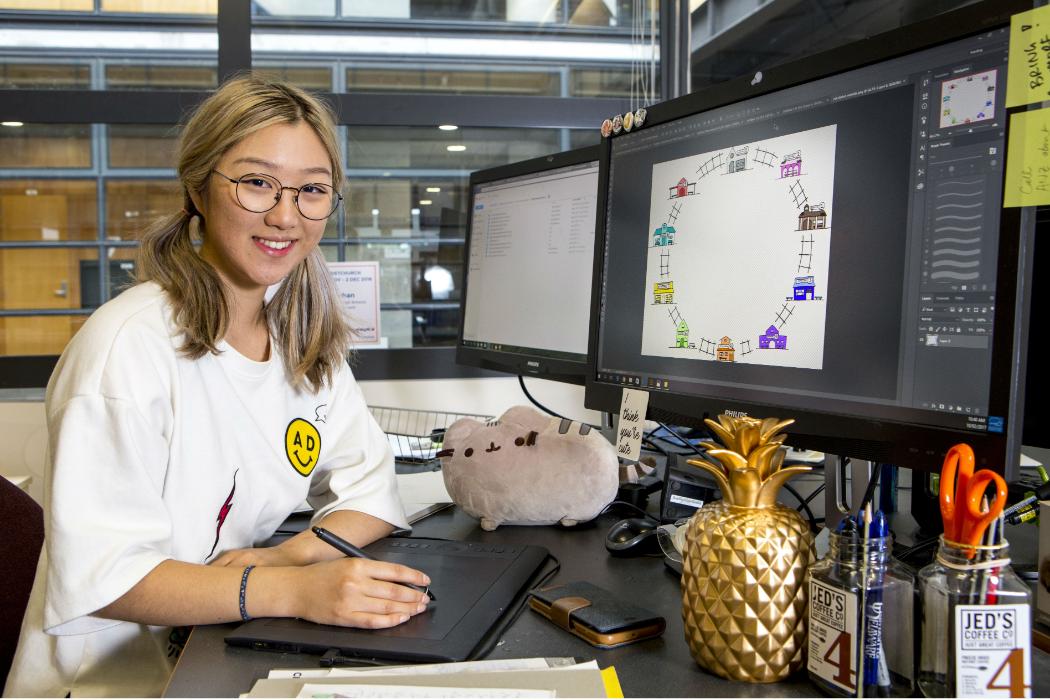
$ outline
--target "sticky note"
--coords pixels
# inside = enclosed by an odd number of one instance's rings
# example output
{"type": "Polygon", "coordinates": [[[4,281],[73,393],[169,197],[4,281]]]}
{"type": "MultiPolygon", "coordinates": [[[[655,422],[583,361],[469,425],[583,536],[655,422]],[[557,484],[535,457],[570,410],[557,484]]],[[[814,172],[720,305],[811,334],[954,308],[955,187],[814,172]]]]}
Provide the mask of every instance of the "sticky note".
{"type": "Polygon", "coordinates": [[[620,458],[636,462],[640,456],[641,444],[648,399],[648,392],[634,389],[624,388],[622,396],[617,431],[617,454],[620,458]]]}
{"type": "Polygon", "coordinates": [[[1050,99],[1050,4],[1014,15],[1011,19],[1009,47],[1006,106],[1011,107],[1029,104],[1050,99]]]}
{"type": "Polygon", "coordinates": [[[1050,204],[1050,108],[1033,111],[1014,113],[1011,118],[1007,151],[1004,207],[1028,206],[1050,204]]]}
{"type": "Polygon", "coordinates": [[[615,669],[612,665],[600,671],[607,698],[624,698],[621,686],[615,669]]]}

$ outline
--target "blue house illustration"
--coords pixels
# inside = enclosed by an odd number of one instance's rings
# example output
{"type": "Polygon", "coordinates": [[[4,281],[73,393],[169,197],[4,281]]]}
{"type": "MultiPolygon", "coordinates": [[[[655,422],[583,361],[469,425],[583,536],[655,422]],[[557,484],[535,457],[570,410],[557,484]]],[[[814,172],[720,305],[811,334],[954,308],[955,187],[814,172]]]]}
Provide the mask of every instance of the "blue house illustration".
{"type": "Polygon", "coordinates": [[[794,278],[794,300],[812,300],[814,297],[814,288],[815,290],[814,276],[799,276],[794,278]]]}
{"type": "Polygon", "coordinates": [[[653,246],[664,246],[673,245],[676,229],[672,226],[665,224],[653,231],[653,246]]]}
{"type": "Polygon", "coordinates": [[[759,336],[758,343],[760,349],[787,349],[787,336],[781,335],[775,326],[770,326],[763,335],[759,336]]]}

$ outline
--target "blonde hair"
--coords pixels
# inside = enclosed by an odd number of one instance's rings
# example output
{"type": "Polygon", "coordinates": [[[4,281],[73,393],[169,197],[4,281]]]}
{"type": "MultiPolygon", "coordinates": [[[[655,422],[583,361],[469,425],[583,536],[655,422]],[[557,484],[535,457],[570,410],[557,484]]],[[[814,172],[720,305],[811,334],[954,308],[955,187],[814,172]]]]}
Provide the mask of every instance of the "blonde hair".
{"type": "MultiPolygon", "coordinates": [[[[182,130],[177,153],[177,171],[183,190],[184,210],[159,220],[144,233],[138,253],[137,281],[154,281],[165,290],[173,307],[175,323],[186,339],[178,351],[193,359],[218,352],[217,343],[225,336],[231,317],[222,280],[212,266],[195,251],[194,240],[207,234],[203,216],[195,228],[196,210],[189,193],[203,194],[213,169],[228,150],[250,134],[272,125],[306,122],[321,140],[331,161],[334,188],[341,190],[344,177],[332,113],[324,103],[293,85],[251,77],[237,77],[225,83],[198,107],[182,130]]],[[[351,348],[351,333],[324,258],[317,247],[285,278],[264,310],[270,332],[296,387],[317,390],[332,379],[351,348]]]]}

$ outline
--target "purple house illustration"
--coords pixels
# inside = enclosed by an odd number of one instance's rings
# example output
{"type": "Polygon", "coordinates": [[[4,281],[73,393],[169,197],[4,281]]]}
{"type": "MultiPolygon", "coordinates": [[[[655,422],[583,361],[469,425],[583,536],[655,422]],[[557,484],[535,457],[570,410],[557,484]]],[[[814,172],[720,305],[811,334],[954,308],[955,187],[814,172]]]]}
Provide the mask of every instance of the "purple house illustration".
{"type": "Polygon", "coordinates": [[[787,336],[781,335],[775,326],[770,326],[763,335],[759,336],[758,343],[760,349],[787,349],[787,336]]]}
{"type": "Polygon", "coordinates": [[[782,160],[780,166],[780,178],[796,177],[801,175],[801,151],[797,151],[787,155],[782,160]]]}

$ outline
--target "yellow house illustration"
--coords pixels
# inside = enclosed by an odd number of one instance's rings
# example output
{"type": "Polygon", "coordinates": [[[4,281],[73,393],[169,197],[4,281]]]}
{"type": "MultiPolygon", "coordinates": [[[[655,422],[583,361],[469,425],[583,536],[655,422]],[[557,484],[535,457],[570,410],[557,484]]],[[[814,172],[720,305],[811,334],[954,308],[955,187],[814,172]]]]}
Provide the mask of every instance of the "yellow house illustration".
{"type": "Polygon", "coordinates": [[[673,303],[674,286],[673,282],[655,282],[653,288],[654,300],[653,304],[669,304],[673,303]]]}

